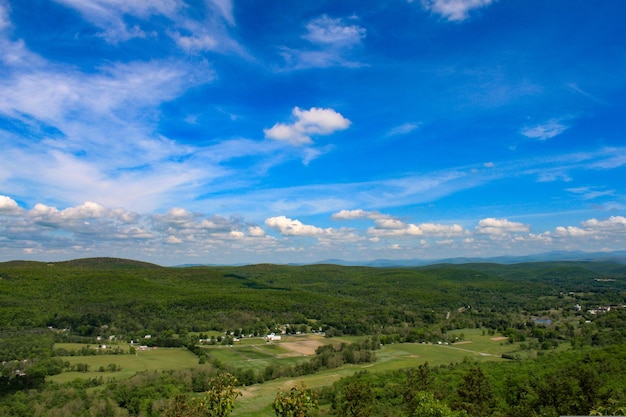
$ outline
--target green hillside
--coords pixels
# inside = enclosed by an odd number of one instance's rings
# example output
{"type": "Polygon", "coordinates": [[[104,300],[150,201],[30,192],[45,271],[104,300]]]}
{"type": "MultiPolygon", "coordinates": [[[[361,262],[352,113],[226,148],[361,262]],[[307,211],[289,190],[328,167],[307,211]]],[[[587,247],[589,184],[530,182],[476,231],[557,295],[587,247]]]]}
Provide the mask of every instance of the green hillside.
{"type": "MultiPolygon", "coordinates": [[[[562,358],[549,364],[568,363],[590,354],[589,361],[607,361],[611,354],[596,349],[619,349],[626,341],[626,268],[620,264],[587,262],[546,262],[507,265],[483,263],[458,265],[444,264],[415,268],[383,268],[324,265],[293,266],[264,264],[235,267],[166,267],[124,259],[92,258],[50,263],[19,261],[0,263],[0,413],[16,417],[14,400],[45,409],[52,387],[82,391],[79,409],[93,403],[118,411],[103,415],[157,415],[177,393],[205,391],[207,378],[223,371],[233,374],[247,388],[240,415],[273,415],[269,403],[275,392],[296,381],[307,381],[318,390],[327,414],[340,415],[341,390],[348,384],[366,382],[384,391],[409,383],[409,369],[429,362],[438,366],[436,381],[440,400],[456,410],[464,409],[454,387],[461,383],[462,375],[480,364],[505,402],[506,366],[518,366],[532,373],[516,379],[516,387],[526,384],[535,388],[529,400],[515,400],[527,415],[555,415],[536,411],[547,406],[542,396],[550,366],[539,372],[535,361],[546,355],[562,358]],[[261,337],[273,332],[284,338],[270,345],[261,337]],[[505,361],[513,365],[486,364],[505,361]],[[24,391],[33,396],[18,397],[24,391]],[[365,371],[371,376],[357,376],[365,371]]],[[[616,382],[584,402],[571,402],[567,412],[616,407],[626,400],[614,392],[622,385],[616,382]]],[[[395,403],[370,408],[371,415],[384,415],[384,407],[404,413],[403,394],[378,398],[380,404],[394,397],[395,403]]],[[[580,396],[575,384],[587,384],[575,372],[563,374],[571,379],[570,396],[580,396]]],[[[514,416],[513,408],[494,402],[483,406],[514,416]]],[[[602,362],[607,374],[620,375],[621,365],[602,362]]],[[[57,415],[71,415],[63,402],[57,415]]]]}

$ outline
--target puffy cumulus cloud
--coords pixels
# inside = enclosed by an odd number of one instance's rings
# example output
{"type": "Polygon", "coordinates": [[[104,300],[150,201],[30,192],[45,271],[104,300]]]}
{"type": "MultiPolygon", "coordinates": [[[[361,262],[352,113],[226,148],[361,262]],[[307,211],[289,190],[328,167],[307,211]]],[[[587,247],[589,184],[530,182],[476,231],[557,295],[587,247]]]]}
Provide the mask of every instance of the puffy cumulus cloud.
{"type": "Polygon", "coordinates": [[[39,203],[34,206],[30,211],[25,211],[21,221],[12,226],[12,230],[19,235],[20,231],[27,232],[43,242],[49,239],[49,233],[58,233],[67,240],[75,240],[85,246],[92,239],[102,239],[103,241],[121,239],[143,239],[154,236],[150,232],[144,229],[139,215],[120,208],[110,209],[93,202],[87,202],[80,205],[60,210],[55,207],[39,203]]]}
{"type": "Polygon", "coordinates": [[[420,236],[424,234],[423,230],[416,225],[412,224],[406,224],[396,220],[387,219],[377,223],[377,227],[372,227],[368,229],[368,235],[376,237],[391,237],[414,236],[420,236]]]}
{"type": "Polygon", "coordinates": [[[120,209],[110,210],[94,202],[86,202],[81,205],[60,210],[54,207],[39,203],[28,213],[30,217],[43,224],[44,223],[51,226],[54,225],[60,228],[74,226],[72,225],[87,224],[85,220],[106,221],[107,219],[120,220],[125,223],[135,215],[120,209]]]}
{"type": "Polygon", "coordinates": [[[248,228],[248,232],[250,236],[255,237],[262,237],[266,235],[266,234],[265,230],[258,226],[251,226],[248,228]]]}
{"type": "Polygon", "coordinates": [[[608,245],[615,245],[616,243],[623,242],[626,237],[626,217],[620,216],[612,216],[607,219],[599,220],[594,218],[581,222],[582,227],[570,226],[558,226],[552,233],[546,232],[553,237],[565,241],[575,242],[576,241],[601,244],[605,241],[608,245]]]}
{"type": "Polygon", "coordinates": [[[553,119],[545,123],[529,127],[526,127],[521,130],[520,133],[525,136],[532,139],[537,139],[543,141],[554,137],[562,133],[569,128],[558,120],[553,119]]]}
{"type": "Polygon", "coordinates": [[[382,218],[376,218],[375,223],[377,229],[382,229],[395,230],[406,229],[410,226],[415,226],[413,225],[409,225],[405,223],[400,220],[389,217],[382,218]]]}
{"type": "Polygon", "coordinates": [[[368,229],[367,233],[374,238],[400,236],[443,236],[447,237],[456,236],[462,236],[468,232],[459,224],[448,225],[433,223],[424,223],[417,225],[404,222],[392,216],[375,211],[367,211],[360,209],[355,210],[342,210],[333,214],[331,218],[335,220],[343,220],[366,219],[374,220],[375,226],[368,229]]]}
{"type": "Polygon", "coordinates": [[[489,235],[493,237],[510,235],[512,233],[526,233],[530,230],[528,226],[518,222],[512,222],[506,219],[487,218],[479,221],[479,222],[475,229],[476,233],[481,234],[489,235]]]}
{"type": "Polygon", "coordinates": [[[333,109],[316,108],[312,108],[308,110],[302,110],[296,106],[293,111],[293,115],[297,121],[290,124],[280,123],[276,123],[271,129],[264,129],[265,137],[271,139],[282,141],[298,146],[312,143],[311,135],[328,135],[337,131],[346,129],[350,126],[351,122],[333,109]]]}
{"type": "Polygon", "coordinates": [[[158,214],[152,215],[152,220],[153,228],[158,231],[184,238],[186,240],[192,240],[214,236],[218,234],[227,234],[233,231],[241,229],[244,226],[240,220],[236,218],[229,218],[219,215],[206,216],[200,213],[194,213],[182,208],[172,208],[164,214],[158,214]]]}
{"type": "Polygon", "coordinates": [[[119,239],[151,239],[157,237],[157,235],[149,230],[141,227],[134,226],[132,227],[125,228],[121,230],[121,233],[116,234],[115,237],[119,239]]]}
{"type": "Polygon", "coordinates": [[[422,0],[422,4],[424,8],[442,16],[450,21],[461,21],[467,19],[470,11],[487,6],[494,2],[496,0],[422,0]]]}
{"type": "Polygon", "coordinates": [[[418,225],[404,222],[397,219],[389,218],[380,218],[375,220],[375,226],[368,229],[369,236],[384,237],[419,236],[430,237],[453,237],[462,236],[467,233],[462,226],[456,224],[452,225],[448,225],[432,223],[423,223],[418,225]]]}
{"type": "Polygon", "coordinates": [[[174,236],[168,236],[165,241],[169,244],[179,244],[183,243],[182,239],[178,238],[174,236]]]}
{"type": "Polygon", "coordinates": [[[375,211],[366,211],[361,209],[349,210],[343,210],[332,214],[331,218],[335,220],[342,220],[365,219],[371,219],[388,218],[389,216],[380,213],[375,211]]]}
{"type": "Polygon", "coordinates": [[[418,226],[428,235],[439,236],[460,236],[466,233],[465,229],[461,226],[457,224],[449,225],[430,223],[423,223],[418,226]]]}
{"type": "Polygon", "coordinates": [[[276,238],[267,235],[261,227],[248,224],[238,217],[229,218],[218,215],[209,215],[193,212],[183,208],[173,208],[162,214],[138,214],[119,208],[111,209],[93,202],[87,202],[76,206],[60,209],[40,202],[29,210],[20,207],[12,197],[0,196],[0,241],[2,245],[2,258],[6,260],[20,258],[24,255],[43,257],[47,259],[106,255],[139,259],[153,259],[157,263],[163,264],[166,260],[175,264],[180,262],[181,257],[187,259],[202,255],[244,253],[254,256],[270,252],[277,247],[276,238]]]}
{"type": "Polygon", "coordinates": [[[16,201],[9,197],[8,196],[0,195],[0,213],[7,214],[17,214],[21,212],[20,208],[16,201]]]}
{"type": "Polygon", "coordinates": [[[217,48],[218,44],[217,40],[213,37],[207,34],[193,35],[186,36],[176,32],[171,34],[172,38],[180,48],[190,53],[194,53],[206,51],[211,51],[217,48]]]}
{"type": "Polygon", "coordinates": [[[366,29],[356,25],[345,24],[343,20],[338,18],[331,18],[326,15],[323,15],[308,22],[306,26],[307,32],[303,37],[312,43],[323,44],[327,44],[344,47],[357,45],[366,35],[366,29]]]}
{"type": "Polygon", "coordinates": [[[594,218],[583,222],[582,224],[586,229],[595,230],[605,230],[618,233],[622,233],[626,232],[626,217],[620,216],[612,216],[605,220],[598,220],[594,218]]]}
{"type": "Polygon", "coordinates": [[[576,227],[572,226],[562,227],[564,226],[559,226],[555,228],[554,235],[558,237],[579,237],[588,236],[590,233],[590,231],[576,227]]]}
{"type": "Polygon", "coordinates": [[[265,224],[269,227],[276,230],[284,236],[322,236],[330,231],[314,226],[304,224],[298,220],[288,218],[285,216],[278,216],[266,219],[265,224]]]}

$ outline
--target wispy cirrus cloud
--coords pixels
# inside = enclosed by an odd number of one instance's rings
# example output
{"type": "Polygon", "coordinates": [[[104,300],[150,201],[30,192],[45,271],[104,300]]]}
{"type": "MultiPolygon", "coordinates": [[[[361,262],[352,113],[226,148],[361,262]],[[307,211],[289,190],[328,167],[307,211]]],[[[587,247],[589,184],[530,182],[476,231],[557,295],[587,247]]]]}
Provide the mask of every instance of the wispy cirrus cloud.
{"type": "Polygon", "coordinates": [[[244,49],[229,32],[229,28],[235,25],[232,0],[209,0],[205,2],[206,17],[198,18],[191,16],[187,13],[189,6],[184,0],[132,0],[121,2],[117,0],[55,0],[58,2],[79,12],[83,18],[101,30],[99,35],[108,43],[117,44],[136,38],[146,38],[162,36],[169,36],[185,53],[196,54],[206,52],[235,53],[243,56],[247,55],[244,49]],[[154,18],[164,18],[170,21],[170,25],[155,24],[150,20],[154,18]]]}
{"type": "Polygon", "coordinates": [[[544,123],[538,124],[533,126],[525,127],[521,129],[520,133],[525,136],[532,139],[537,139],[543,141],[550,139],[566,131],[569,127],[561,122],[559,119],[552,119],[544,123]]]}
{"type": "Polygon", "coordinates": [[[408,122],[403,124],[396,126],[388,131],[387,136],[389,137],[408,134],[420,128],[421,124],[420,122],[408,122]]]}
{"type": "MultiPolygon", "coordinates": [[[[462,21],[468,18],[471,11],[488,6],[496,0],[422,0],[421,2],[424,8],[432,12],[440,15],[450,21],[462,21]]],[[[413,0],[409,0],[409,2],[413,2],[413,0]]]]}
{"type": "Polygon", "coordinates": [[[358,47],[366,36],[366,29],[355,23],[351,25],[350,21],[355,19],[332,18],[326,15],[322,15],[309,21],[305,26],[306,32],[302,37],[309,44],[301,48],[293,48],[285,46],[281,48],[281,55],[285,59],[288,69],[324,68],[337,66],[350,67],[358,67],[364,64],[350,58],[354,48],[358,47]]]}
{"type": "Polygon", "coordinates": [[[591,200],[603,197],[611,197],[616,195],[615,190],[600,189],[597,187],[573,187],[566,190],[577,195],[580,195],[583,200],[591,200]]]}
{"type": "Polygon", "coordinates": [[[122,2],[115,0],[55,0],[58,2],[79,12],[84,18],[103,31],[100,35],[109,42],[114,43],[121,42],[137,37],[142,38],[147,36],[146,31],[137,24],[130,24],[126,21],[125,16],[132,16],[142,19],[146,19],[154,15],[162,15],[173,19],[184,3],[176,0],[131,0],[122,2]]]}
{"type": "Polygon", "coordinates": [[[306,25],[307,32],[303,38],[314,44],[323,45],[328,45],[334,48],[339,48],[352,47],[361,43],[361,41],[366,35],[366,29],[355,24],[347,24],[343,19],[335,18],[331,18],[327,15],[323,15],[310,21],[306,25]]]}

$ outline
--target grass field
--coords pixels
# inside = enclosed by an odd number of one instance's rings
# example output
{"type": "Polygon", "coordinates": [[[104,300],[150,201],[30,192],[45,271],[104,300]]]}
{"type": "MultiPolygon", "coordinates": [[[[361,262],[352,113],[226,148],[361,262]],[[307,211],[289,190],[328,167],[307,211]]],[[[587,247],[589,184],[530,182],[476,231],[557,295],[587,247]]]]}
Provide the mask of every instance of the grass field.
{"type": "MultiPolygon", "coordinates": [[[[244,417],[275,416],[271,404],[277,392],[301,384],[314,388],[329,385],[343,377],[361,370],[367,370],[371,372],[381,372],[415,367],[426,362],[433,366],[463,361],[466,357],[475,361],[486,361],[503,360],[500,355],[517,349],[517,344],[511,344],[505,339],[492,335],[484,335],[481,329],[466,329],[450,332],[450,336],[463,336],[462,342],[447,345],[439,344],[408,343],[386,345],[376,352],[377,361],[371,364],[361,365],[349,365],[307,376],[274,380],[241,389],[244,395],[238,399],[233,416],[244,417]]],[[[211,357],[238,368],[260,370],[270,365],[288,365],[305,360],[314,353],[316,347],[324,344],[351,343],[361,339],[356,337],[343,337],[328,339],[318,335],[302,335],[298,336],[286,336],[279,342],[266,343],[262,338],[246,338],[232,346],[212,345],[203,346],[211,357]]],[[[136,355],[116,355],[70,356],[61,358],[71,364],[84,363],[90,365],[90,372],[66,372],[49,379],[56,382],[70,381],[76,378],[113,377],[118,380],[130,377],[139,371],[190,368],[198,366],[198,358],[185,349],[161,349],[138,351],[136,355]],[[113,362],[123,369],[118,372],[96,372],[100,366],[106,367],[113,362]]],[[[86,345],[72,344],[60,344],[56,346],[78,351],[86,345]]]]}
{"type": "Polygon", "coordinates": [[[61,360],[67,361],[71,364],[83,363],[89,365],[89,372],[64,372],[60,374],[49,377],[50,381],[61,383],[71,381],[77,378],[84,379],[101,377],[105,379],[110,378],[114,378],[118,380],[128,378],[141,371],[150,370],[165,370],[189,368],[198,366],[198,358],[193,354],[184,348],[162,348],[158,349],[138,352],[134,355],[104,355],[82,356],[72,356],[60,357],[61,360]],[[110,364],[114,364],[120,366],[122,371],[114,372],[97,372],[101,366],[106,368],[110,364]]]}

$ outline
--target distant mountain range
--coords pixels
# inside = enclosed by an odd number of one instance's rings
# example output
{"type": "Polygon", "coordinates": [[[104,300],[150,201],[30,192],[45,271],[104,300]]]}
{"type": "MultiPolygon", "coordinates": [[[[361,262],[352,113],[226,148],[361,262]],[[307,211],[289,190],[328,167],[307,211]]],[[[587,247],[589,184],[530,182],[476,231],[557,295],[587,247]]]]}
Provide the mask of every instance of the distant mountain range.
{"type": "Polygon", "coordinates": [[[400,260],[386,259],[380,259],[369,261],[347,261],[339,259],[329,259],[313,263],[316,264],[333,264],[347,266],[393,267],[411,267],[445,263],[454,264],[477,263],[489,263],[510,264],[532,262],[561,261],[583,261],[598,262],[600,261],[626,264],[626,251],[600,252],[568,251],[553,251],[545,253],[520,256],[475,257],[464,257],[446,258],[430,260],[418,259],[404,259],[400,260]]]}

